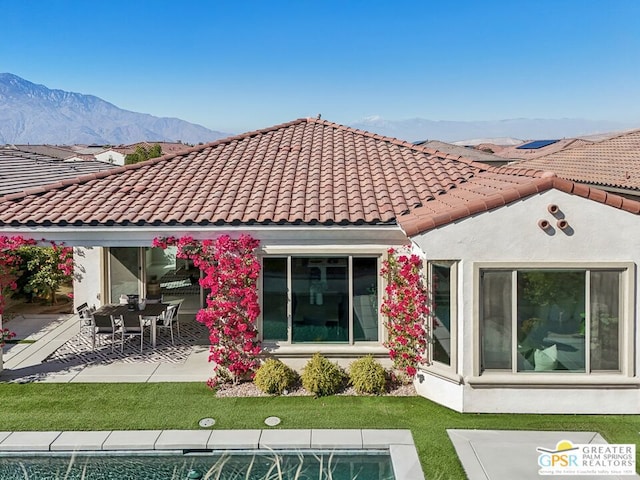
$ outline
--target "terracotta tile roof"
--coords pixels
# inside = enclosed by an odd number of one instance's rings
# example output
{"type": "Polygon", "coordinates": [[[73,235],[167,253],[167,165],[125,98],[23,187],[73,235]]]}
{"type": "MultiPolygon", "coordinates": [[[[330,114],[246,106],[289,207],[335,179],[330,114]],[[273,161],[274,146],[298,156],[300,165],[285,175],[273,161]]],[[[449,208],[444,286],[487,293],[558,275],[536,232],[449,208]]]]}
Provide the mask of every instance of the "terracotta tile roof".
{"type": "MultiPolygon", "coordinates": [[[[560,151],[594,143],[588,140],[577,138],[563,138],[549,145],[535,149],[520,149],[518,145],[508,146],[494,152],[495,155],[506,159],[516,160],[521,159],[531,159],[536,158],[560,151]]],[[[520,145],[524,145],[532,142],[532,140],[528,140],[520,145]]]]}
{"type": "MultiPolygon", "coordinates": [[[[106,171],[0,198],[0,225],[183,225],[268,224],[398,224],[410,235],[498,206],[555,186],[558,180],[536,170],[494,167],[399,140],[369,133],[319,119],[300,119],[285,124],[220,140],[185,151],[106,171]]],[[[633,202],[616,208],[635,209],[633,202]]]]}
{"type": "Polygon", "coordinates": [[[437,150],[437,151],[462,157],[475,161],[485,163],[490,165],[495,164],[501,165],[507,163],[509,160],[475,148],[456,145],[435,140],[431,140],[427,141],[414,143],[418,145],[437,150]]]}
{"type": "Polygon", "coordinates": [[[553,171],[560,177],[579,182],[634,190],[640,190],[640,129],[639,129],[597,142],[587,144],[534,159],[518,162],[516,166],[548,170],[553,171]]]}
{"type": "Polygon", "coordinates": [[[46,185],[66,179],[73,179],[80,176],[97,172],[110,170],[115,167],[96,161],[69,162],[37,153],[33,153],[7,147],[0,147],[0,195],[15,193],[28,189],[46,185]]]}

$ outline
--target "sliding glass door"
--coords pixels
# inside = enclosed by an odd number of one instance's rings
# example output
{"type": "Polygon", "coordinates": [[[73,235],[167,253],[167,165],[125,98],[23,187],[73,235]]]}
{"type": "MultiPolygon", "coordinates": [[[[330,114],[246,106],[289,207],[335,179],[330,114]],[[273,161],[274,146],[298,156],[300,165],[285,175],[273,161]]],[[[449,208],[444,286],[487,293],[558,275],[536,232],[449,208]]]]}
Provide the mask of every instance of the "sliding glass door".
{"type": "Polygon", "coordinates": [[[137,247],[110,247],[109,252],[108,260],[109,266],[109,295],[111,303],[118,303],[121,295],[140,295],[141,285],[140,278],[141,266],[139,253],[140,249],[137,247]]]}
{"type": "Polygon", "coordinates": [[[351,343],[355,341],[378,341],[379,322],[378,315],[378,257],[307,257],[289,256],[285,257],[264,257],[263,262],[262,293],[263,339],[269,341],[281,341],[295,343],[351,343]]]}

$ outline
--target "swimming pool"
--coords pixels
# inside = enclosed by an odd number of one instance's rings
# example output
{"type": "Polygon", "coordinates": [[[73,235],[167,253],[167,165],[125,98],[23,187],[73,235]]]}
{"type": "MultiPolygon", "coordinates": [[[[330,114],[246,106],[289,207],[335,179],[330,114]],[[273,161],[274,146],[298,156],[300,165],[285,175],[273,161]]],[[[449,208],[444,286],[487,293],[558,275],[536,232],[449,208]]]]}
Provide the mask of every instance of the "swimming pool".
{"type": "Polygon", "coordinates": [[[45,452],[14,455],[0,454],[0,480],[13,480],[155,480],[216,479],[223,480],[351,480],[355,479],[372,480],[395,480],[389,450],[369,450],[362,452],[332,450],[304,451],[300,450],[282,451],[257,450],[253,451],[215,452],[163,452],[84,452],[76,454],[45,452]]]}
{"type": "MultiPolygon", "coordinates": [[[[0,480],[16,478],[44,480],[50,478],[73,480],[92,464],[100,465],[105,457],[118,457],[123,465],[128,462],[142,465],[133,470],[135,476],[122,473],[120,464],[99,467],[91,477],[85,473],[84,479],[99,478],[138,480],[160,478],[183,480],[182,474],[192,467],[211,469],[217,461],[232,465],[231,457],[236,453],[245,455],[243,462],[253,456],[266,463],[275,451],[284,457],[279,462],[267,464],[277,476],[285,464],[298,473],[299,453],[304,452],[310,466],[315,455],[321,457],[324,470],[329,462],[333,466],[338,464],[332,478],[365,480],[382,478],[392,478],[396,480],[425,480],[410,429],[251,429],[239,430],[202,428],[197,430],[119,430],[84,431],[0,431],[0,469],[0,480]],[[147,469],[144,465],[159,465],[164,456],[177,456],[177,461],[169,468],[162,466],[164,476],[156,475],[153,469],[147,469]],[[394,476],[388,477],[386,465],[389,460],[391,465],[389,470],[394,476]],[[372,469],[371,475],[364,476],[365,469],[372,469]],[[214,459],[212,455],[223,455],[224,459],[214,459]],[[32,470],[29,476],[29,469],[44,468],[49,470],[32,470]],[[104,472],[112,472],[112,476],[103,476],[104,472]],[[20,475],[16,477],[15,468],[19,469],[20,475]],[[134,458],[125,462],[125,456],[134,458]],[[363,473],[355,477],[360,468],[363,473]],[[362,465],[351,462],[357,459],[362,465]]],[[[245,480],[241,474],[231,480],[245,480]]],[[[289,479],[272,475],[273,480],[289,479]]],[[[323,479],[318,475],[314,475],[313,480],[323,479]]],[[[298,480],[309,478],[299,474],[298,480]]]]}

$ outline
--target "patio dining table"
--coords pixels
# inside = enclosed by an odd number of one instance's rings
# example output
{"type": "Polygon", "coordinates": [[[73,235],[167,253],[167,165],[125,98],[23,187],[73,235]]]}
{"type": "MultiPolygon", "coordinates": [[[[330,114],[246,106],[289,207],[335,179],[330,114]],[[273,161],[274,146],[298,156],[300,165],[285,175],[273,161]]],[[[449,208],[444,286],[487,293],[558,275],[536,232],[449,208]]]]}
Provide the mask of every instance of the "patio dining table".
{"type": "Polygon", "coordinates": [[[162,303],[155,303],[151,304],[146,304],[144,309],[140,310],[131,310],[127,304],[108,304],[101,307],[94,312],[95,314],[102,315],[112,315],[115,317],[120,317],[137,320],[139,316],[146,317],[149,319],[151,334],[151,343],[154,349],[156,345],[156,337],[157,331],[156,327],[158,318],[165,312],[170,305],[162,303]]]}

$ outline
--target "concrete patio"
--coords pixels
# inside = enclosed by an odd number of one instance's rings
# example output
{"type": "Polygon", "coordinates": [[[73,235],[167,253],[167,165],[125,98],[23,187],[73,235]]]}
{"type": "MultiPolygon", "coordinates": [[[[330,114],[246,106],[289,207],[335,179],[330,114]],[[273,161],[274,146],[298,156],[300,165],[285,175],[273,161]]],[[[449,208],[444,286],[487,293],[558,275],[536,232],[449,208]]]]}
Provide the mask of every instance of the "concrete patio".
{"type": "MultiPolygon", "coordinates": [[[[30,382],[86,383],[91,382],[195,382],[205,381],[211,376],[212,368],[208,361],[209,350],[206,341],[206,332],[199,343],[178,347],[178,340],[175,348],[169,343],[157,346],[157,353],[145,342],[144,354],[131,359],[119,354],[119,345],[116,346],[114,355],[110,355],[110,346],[100,345],[107,352],[101,357],[86,363],[82,355],[77,355],[75,359],[61,357],[61,362],[55,354],[80,334],[80,322],[76,315],[61,315],[22,315],[5,322],[5,326],[16,333],[16,338],[26,343],[7,344],[3,349],[3,370],[0,374],[0,381],[25,383],[30,382]],[[179,362],[162,360],[162,355],[166,360],[170,360],[172,348],[179,349],[182,357],[179,362]],[[155,355],[160,358],[151,357],[144,359],[145,355],[155,355]]],[[[181,324],[195,323],[193,317],[181,317],[181,324]]],[[[139,349],[139,344],[127,347],[135,350],[137,356],[139,349]]],[[[90,333],[81,333],[89,337],[90,333]]]]}
{"type": "MultiPolygon", "coordinates": [[[[554,449],[559,442],[568,440],[574,444],[608,445],[605,439],[597,432],[523,431],[476,430],[451,429],[447,431],[469,480],[498,480],[507,479],[532,480],[540,478],[538,460],[539,453],[538,448],[554,449]]],[[[563,475],[552,477],[592,480],[603,479],[636,479],[640,476],[636,475],[563,475]]]]}

